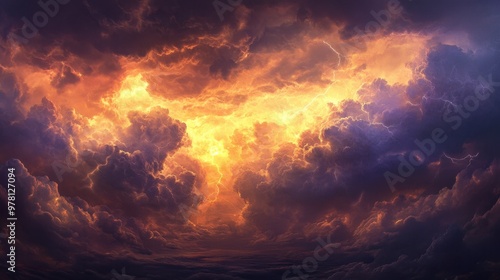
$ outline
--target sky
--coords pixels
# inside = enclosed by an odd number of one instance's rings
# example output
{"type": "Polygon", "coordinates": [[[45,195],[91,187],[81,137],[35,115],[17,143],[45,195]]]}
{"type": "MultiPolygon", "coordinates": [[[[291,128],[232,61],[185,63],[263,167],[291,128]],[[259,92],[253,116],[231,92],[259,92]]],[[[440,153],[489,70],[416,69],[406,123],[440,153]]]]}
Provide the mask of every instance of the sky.
{"type": "Polygon", "coordinates": [[[500,275],[500,37],[500,2],[493,0],[274,0],[100,0],[0,0],[0,135],[1,279],[185,279],[189,280],[318,279],[499,279],[500,275]]]}

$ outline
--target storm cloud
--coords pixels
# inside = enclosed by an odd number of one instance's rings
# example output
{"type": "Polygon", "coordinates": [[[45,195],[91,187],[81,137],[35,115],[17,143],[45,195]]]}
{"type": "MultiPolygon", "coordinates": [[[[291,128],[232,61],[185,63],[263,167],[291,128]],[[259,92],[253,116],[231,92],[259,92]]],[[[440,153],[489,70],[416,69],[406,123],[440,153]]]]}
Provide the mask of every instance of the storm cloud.
{"type": "MultiPolygon", "coordinates": [[[[291,0],[269,1],[219,1],[225,8],[222,18],[212,1],[55,1],[4,1],[0,5],[0,208],[8,209],[8,173],[15,168],[16,208],[16,274],[7,271],[8,264],[3,261],[1,274],[22,279],[112,279],[122,275],[144,279],[303,279],[497,279],[500,266],[500,177],[500,76],[499,5],[497,1],[395,1],[315,1],[291,0]]],[[[2,246],[3,257],[11,250],[2,246]]],[[[10,234],[3,226],[2,237],[10,234]]]]}

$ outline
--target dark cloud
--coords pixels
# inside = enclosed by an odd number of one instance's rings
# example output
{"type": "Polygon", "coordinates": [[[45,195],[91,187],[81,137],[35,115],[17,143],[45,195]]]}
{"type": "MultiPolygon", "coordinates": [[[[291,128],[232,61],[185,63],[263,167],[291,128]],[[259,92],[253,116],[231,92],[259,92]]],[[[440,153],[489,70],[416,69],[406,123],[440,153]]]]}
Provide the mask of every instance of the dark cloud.
{"type": "Polygon", "coordinates": [[[413,82],[407,87],[389,86],[384,80],[377,80],[357,92],[363,102],[345,101],[332,111],[335,124],[322,131],[321,141],[311,140],[308,134],[303,135],[303,143],[311,143],[301,147],[291,146],[275,153],[267,168],[265,177],[254,173],[244,173],[235,184],[235,189],[249,204],[244,213],[248,222],[271,235],[284,233],[298,225],[319,223],[325,213],[349,213],[352,219],[357,219],[354,234],[358,239],[355,243],[370,244],[368,251],[379,250],[372,264],[350,264],[336,268],[329,279],[360,278],[380,279],[414,277],[423,279],[434,276],[445,277],[464,276],[483,277],[492,275],[491,269],[475,266],[478,259],[497,258],[484,250],[472,257],[473,246],[463,242],[473,218],[493,209],[498,199],[496,178],[498,147],[489,144],[499,138],[492,124],[499,121],[498,109],[500,102],[495,88],[484,85],[484,80],[497,77],[498,73],[486,71],[497,67],[495,55],[487,62],[482,56],[463,51],[459,47],[440,45],[428,53],[424,79],[413,82]],[[385,207],[383,201],[390,197],[390,190],[383,177],[384,172],[389,170],[397,173],[400,154],[408,159],[412,151],[418,149],[414,141],[429,138],[435,128],[442,128],[448,137],[443,145],[437,143],[433,151],[404,183],[398,185],[398,191],[412,193],[416,191],[422,194],[416,202],[405,195],[385,207]],[[460,105],[464,111],[477,92],[484,95],[486,90],[493,91],[488,99],[479,103],[480,109],[470,109],[466,116],[460,118],[460,125],[454,129],[458,121],[452,122],[445,117],[449,110],[456,113],[460,105]],[[304,154],[303,160],[289,155],[304,154]],[[412,210],[398,210],[412,204],[412,210]],[[367,209],[371,209],[372,216],[362,213],[367,209]]]}
{"type": "Polygon", "coordinates": [[[18,118],[5,123],[1,130],[4,140],[0,145],[2,152],[2,160],[5,161],[11,158],[18,158],[26,162],[32,170],[39,172],[43,171],[48,175],[50,168],[47,159],[65,158],[67,154],[70,154],[72,149],[69,139],[71,136],[70,130],[65,129],[66,127],[59,122],[62,117],[56,110],[55,105],[43,97],[41,104],[33,106],[27,113],[27,117],[18,116],[18,118]],[[59,125],[54,126],[55,122],[59,125]]]}

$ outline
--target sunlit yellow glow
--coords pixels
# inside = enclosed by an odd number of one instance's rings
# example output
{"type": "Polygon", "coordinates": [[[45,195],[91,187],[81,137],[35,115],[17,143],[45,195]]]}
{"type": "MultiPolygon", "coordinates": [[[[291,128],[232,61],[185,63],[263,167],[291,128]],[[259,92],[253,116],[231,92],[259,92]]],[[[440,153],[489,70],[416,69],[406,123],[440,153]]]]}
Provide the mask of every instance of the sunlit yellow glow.
{"type": "MultiPolygon", "coordinates": [[[[128,113],[132,111],[147,112],[157,105],[167,109],[172,117],[185,123],[190,144],[178,151],[199,161],[205,173],[206,187],[202,191],[205,197],[204,204],[200,206],[200,212],[207,216],[199,221],[215,220],[212,209],[224,209],[225,213],[217,212],[217,216],[241,221],[241,211],[246,206],[232,189],[236,174],[240,172],[239,168],[248,164],[258,172],[264,172],[265,164],[253,164],[269,158],[284,143],[296,143],[304,131],[329,126],[331,106],[347,99],[358,99],[356,93],[360,88],[378,78],[384,79],[391,85],[408,83],[414,75],[414,70],[410,65],[421,58],[427,39],[420,35],[403,34],[374,39],[365,51],[356,50],[344,55],[341,62],[333,47],[333,38],[319,38],[306,42],[319,48],[326,48],[327,55],[323,60],[330,63],[327,68],[322,64],[310,67],[321,67],[321,83],[299,82],[294,75],[289,80],[280,81],[280,74],[272,71],[279,68],[285,57],[292,62],[305,53],[309,45],[274,53],[250,54],[245,50],[239,61],[254,60],[254,65],[242,68],[227,80],[206,78],[206,86],[200,95],[178,95],[175,88],[156,84],[156,78],[171,75],[173,80],[184,74],[194,77],[188,82],[195,85],[202,82],[193,73],[197,63],[195,58],[187,59],[178,64],[157,68],[146,66],[158,53],[152,52],[142,60],[123,58],[121,62],[125,72],[113,89],[98,97],[93,96],[92,86],[102,89],[106,83],[103,77],[86,78],[81,84],[67,87],[64,92],[73,92],[79,99],[72,100],[68,94],[46,94],[55,103],[74,107],[77,112],[87,117],[90,130],[85,132],[88,139],[106,143],[119,142],[119,131],[129,126],[128,113]],[[283,82],[279,87],[275,81],[283,82]]],[[[50,77],[53,73],[36,71],[32,68],[19,68],[18,72],[26,73],[24,83],[32,90],[51,92],[50,77]]],[[[225,40],[218,38],[209,44],[223,44],[225,40]]],[[[165,50],[164,55],[171,54],[181,50],[165,50]]]]}

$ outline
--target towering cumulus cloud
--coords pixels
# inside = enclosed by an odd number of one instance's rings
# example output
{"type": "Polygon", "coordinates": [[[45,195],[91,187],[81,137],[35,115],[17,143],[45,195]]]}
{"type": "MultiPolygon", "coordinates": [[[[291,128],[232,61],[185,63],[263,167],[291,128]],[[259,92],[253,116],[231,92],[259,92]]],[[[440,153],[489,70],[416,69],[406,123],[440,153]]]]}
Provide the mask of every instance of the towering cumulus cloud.
{"type": "Polygon", "coordinates": [[[4,214],[0,235],[2,260],[0,279],[330,279],[496,279],[500,277],[500,94],[499,1],[366,0],[190,1],[3,0],[0,6],[0,206],[4,214]]]}

